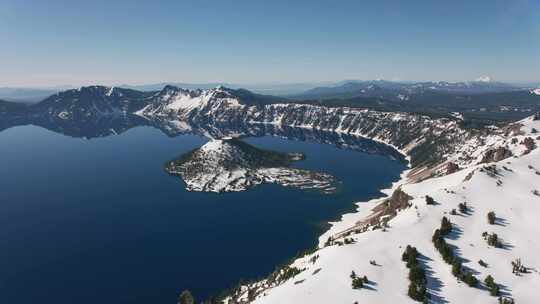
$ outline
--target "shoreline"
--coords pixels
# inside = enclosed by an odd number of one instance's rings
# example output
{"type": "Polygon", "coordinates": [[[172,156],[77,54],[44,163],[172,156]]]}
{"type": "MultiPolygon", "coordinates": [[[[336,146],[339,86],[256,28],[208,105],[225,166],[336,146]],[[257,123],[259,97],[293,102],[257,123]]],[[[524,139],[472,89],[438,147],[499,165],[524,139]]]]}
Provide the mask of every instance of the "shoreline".
{"type": "Polygon", "coordinates": [[[356,136],[368,140],[383,144],[393,149],[403,156],[407,163],[407,168],[400,175],[398,180],[394,182],[387,188],[378,189],[376,190],[383,194],[382,196],[365,201],[353,201],[352,204],[354,211],[341,214],[339,220],[335,221],[330,220],[325,223],[330,227],[318,237],[318,243],[317,248],[320,249],[324,247],[324,244],[329,237],[339,233],[353,226],[356,222],[369,215],[374,207],[381,201],[388,198],[399,187],[409,182],[408,176],[413,170],[418,169],[411,166],[411,159],[404,149],[401,149],[394,145],[378,138],[371,138],[363,134],[352,132],[345,132],[341,130],[336,130],[320,128],[315,128],[307,126],[297,125],[284,125],[273,122],[257,122],[251,121],[250,124],[264,124],[273,125],[281,127],[286,127],[306,129],[350,135],[356,136]]]}
{"type": "MultiPolygon", "coordinates": [[[[316,244],[311,248],[307,248],[303,251],[289,258],[288,261],[282,264],[276,265],[276,268],[279,274],[285,269],[289,269],[295,265],[300,260],[324,248],[324,243],[329,236],[333,235],[353,226],[355,222],[371,214],[372,208],[382,201],[390,197],[394,190],[409,182],[408,174],[417,168],[412,168],[409,155],[403,150],[398,148],[394,145],[386,142],[378,138],[371,138],[365,135],[361,134],[328,129],[314,128],[306,126],[293,126],[278,124],[271,122],[248,122],[252,124],[268,124],[283,127],[299,128],[304,129],[356,136],[356,137],[372,141],[390,147],[403,156],[403,158],[406,162],[406,167],[400,174],[397,180],[393,181],[389,187],[376,190],[383,195],[364,201],[351,201],[351,207],[352,211],[347,211],[343,214],[337,215],[338,221],[327,220],[320,223],[324,225],[321,233],[316,239],[316,244]]],[[[230,299],[230,295],[233,294],[235,289],[242,290],[247,286],[257,285],[256,286],[268,284],[267,281],[269,277],[274,276],[275,271],[261,278],[248,281],[246,285],[241,283],[225,292],[227,296],[224,300],[226,304],[228,299],[230,299]]],[[[265,290],[269,290],[280,286],[280,282],[276,285],[266,287],[265,290]]]]}
{"type": "Polygon", "coordinates": [[[383,195],[377,198],[371,199],[367,201],[357,201],[351,203],[356,207],[354,212],[345,213],[341,215],[339,220],[333,222],[331,221],[327,222],[331,227],[318,237],[318,249],[323,248],[328,237],[338,234],[355,225],[355,223],[369,215],[374,207],[383,200],[389,198],[396,189],[403,185],[408,183],[409,179],[406,177],[412,170],[409,165],[409,169],[404,170],[400,175],[399,179],[391,184],[389,188],[384,188],[379,190],[383,195]]]}

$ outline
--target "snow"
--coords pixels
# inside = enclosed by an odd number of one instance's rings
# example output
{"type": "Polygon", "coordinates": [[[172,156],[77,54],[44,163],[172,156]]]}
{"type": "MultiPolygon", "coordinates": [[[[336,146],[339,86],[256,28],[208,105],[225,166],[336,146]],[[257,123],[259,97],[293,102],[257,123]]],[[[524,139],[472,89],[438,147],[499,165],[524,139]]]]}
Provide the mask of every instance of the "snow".
{"type": "Polygon", "coordinates": [[[460,120],[464,120],[463,114],[462,114],[458,112],[452,112],[451,115],[456,118],[460,120]]]}
{"type": "Polygon", "coordinates": [[[58,114],[57,116],[62,119],[65,120],[70,118],[70,116],[69,112],[65,111],[63,111],[59,113],[58,114]]]}
{"type": "Polygon", "coordinates": [[[475,79],[475,81],[480,82],[491,82],[492,80],[490,76],[480,76],[482,77],[477,77],[479,78],[475,79]]]}
{"type": "Polygon", "coordinates": [[[214,89],[206,90],[189,90],[168,86],[156,95],[151,98],[156,98],[156,101],[135,112],[134,114],[145,117],[164,116],[169,116],[184,117],[193,112],[196,113],[202,110],[216,111],[225,107],[233,109],[242,106],[237,98],[222,87],[218,87],[214,89]]]}
{"type": "Polygon", "coordinates": [[[224,149],[224,140],[211,140],[205,144],[201,147],[201,151],[208,152],[219,152],[223,147],[224,149]]]}
{"type": "MultiPolygon", "coordinates": [[[[485,287],[472,288],[457,280],[451,273],[451,266],[445,263],[431,242],[432,233],[440,226],[441,217],[446,216],[453,222],[454,231],[446,238],[447,242],[456,247],[455,251],[464,261],[464,266],[472,270],[481,283],[487,275],[492,275],[501,288],[502,294],[515,299],[516,303],[539,303],[540,299],[537,289],[540,285],[540,238],[535,234],[540,230],[538,220],[540,213],[540,197],[531,192],[536,189],[540,191],[540,148],[528,153],[514,148],[515,156],[496,163],[482,164],[471,162],[462,170],[452,174],[415,183],[408,181],[405,172],[400,181],[384,192],[389,194],[399,187],[412,197],[413,207],[400,211],[389,223],[389,227],[384,233],[381,229],[350,235],[356,243],[341,246],[335,245],[323,247],[327,238],[355,225],[371,213],[371,209],[383,200],[378,199],[358,204],[359,212],[347,214],[328,231],[320,237],[320,250],[297,260],[291,265],[304,270],[299,274],[281,285],[265,289],[254,302],[263,304],[282,303],[416,303],[407,296],[408,279],[406,266],[401,260],[401,255],[407,245],[415,246],[424,257],[421,263],[427,271],[428,289],[432,297],[429,303],[497,303],[497,298],[490,296],[485,287]],[[349,275],[353,270],[359,275],[366,275],[370,281],[367,288],[352,290],[349,275]],[[503,241],[503,248],[489,247],[481,235],[484,231],[497,234],[503,241]],[[530,271],[519,276],[512,274],[510,262],[519,257],[530,271]],[[466,201],[471,211],[467,214],[450,215],[449,211],[466,201]],[[498,219],[495,225],[488,224],[486,214],[494,210],[498,219]],[[499,175],[492,176],[483,168],[495,164],[499,175]],[[439,205],[426,205],[425,195],[432,196],[439,205]],[[488,264],[487,269],[477,264],[480,258],[488,264]],[[370,265],[369,260],[375,260],[378,266],[370,265]],[[472,173],[472,177],[468,181],[466,177],[472,173]],[[314,254],[319,257],[313,262],[314,254]]],[[[540,130],[540,121],[528,118],[521,121],[521,137],[535,137],[536,146],[540,146],[540,139],[533,129],[540,130]]],[[[517,135],[492,136],[486,139],[487,146],[475,146],[480,150],[508,144],[509,140],[517,135]]]]}
{"type": "Polygon", "coordinates": [[[202,96],[192,97],[188,95],[181,94],[173,97],[169,104],[168,104],[166,108],[170,110],[174,110],[177,111],[181,109],[192,109],[198,107],[203,101],[204,100],[200,97],[202,96]]]}
{"type": "Polygon", "coordinates": [[[397,98],[403,101],[405,101],[409,100],[409,96],[403,95],[404,94],[399,94],[398,93],[397,98]]]}

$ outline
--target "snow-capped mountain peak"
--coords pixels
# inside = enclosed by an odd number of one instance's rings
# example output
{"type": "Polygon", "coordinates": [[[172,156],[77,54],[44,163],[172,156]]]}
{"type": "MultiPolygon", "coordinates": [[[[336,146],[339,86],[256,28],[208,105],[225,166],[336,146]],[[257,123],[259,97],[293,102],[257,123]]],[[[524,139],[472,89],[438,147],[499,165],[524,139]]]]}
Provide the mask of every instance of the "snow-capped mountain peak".
{"type": "Polygon", "coordinates": [[[489,76],[483,76],[479,77],[476,79],[474,80],[477,82],[492,82],[492,78],[489,76]]]}
{"type": "Polygon", "coordinates": [[[167,85],[149,100],[148,105],[136,112],[137,115],[150,117],[151,116],[189,115],[193,111],[199,112],[204,109],[215,109],[223,106],[232,107],[236,107],[240,105],[239,98],[234,95],[232,91],[220,86],[213,89],[203,90],[197,89],[193,90],[180,88],[175,86],[167,85]]]}

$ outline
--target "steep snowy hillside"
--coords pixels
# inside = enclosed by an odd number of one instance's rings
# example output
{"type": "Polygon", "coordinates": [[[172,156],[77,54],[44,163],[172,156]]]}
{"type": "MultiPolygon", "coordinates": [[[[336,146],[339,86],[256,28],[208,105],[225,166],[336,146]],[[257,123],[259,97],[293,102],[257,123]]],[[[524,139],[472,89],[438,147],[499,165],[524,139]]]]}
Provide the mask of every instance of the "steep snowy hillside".
{"type": "Polygon", "coordinates": [[[222,139],[210,141],[197,150],[190,152],[176,160],[169,162],[166,166],[166,170],[171,174],[180,176],[186,184],[186,189],[192,191],[225,192],[241,191],[263,183],[273,183],[303,189],[317,189],[326,193],[334,192],[334,178],[330,175],[289,167],[289,163],[302,159],[304,155],[295,153],[283,153],[259,149],[237,139],[222,139]]]}
{"type": "Polygon", "coordinates": [[[387,191],[389,197],[359,204],[359,212],[346,215],[321,237],[319,248],[277,271],[264,280],[239,287],[225,300],[229,303],[414,303],[409,294],[421,300],[425,289],[427,303],[500,303],[499,298],[506,303],[538,303],[540,299],[537,289],[540,285],[540,240],[535,233],[539,231],[538,218],[540,211],[540,134],[540,113],[484,139],[484,145],[470,146],[477,154],[473,161],[464,162],[458,172],[413,183],[404,175],[402,180],[387,191]],[[502,153],[501,159],[493,159],[493,152],[501,149],[512,153],[502,153]],[[409,250],[404,254],[408,245],[415,248],[409,250]]]}
{"type": "Polygon", "coordinates": [[[169,116],[191,120],[203,121],[207,119],[215,119],[215,117],[205,117],[211,114],[216,115],[218,114],[225,115],[229,114],[224,112],[236,111],[247,106],[262,105],[277,101],[283,99],[271,96],[256,94],[246,90],[240,89],[231,89],[219,86],[213,89],[203,90],[190,90],[168,85],[147,99],[147,105],[134,113],[138,115],[148,117],[158,117],[169,116]]]}

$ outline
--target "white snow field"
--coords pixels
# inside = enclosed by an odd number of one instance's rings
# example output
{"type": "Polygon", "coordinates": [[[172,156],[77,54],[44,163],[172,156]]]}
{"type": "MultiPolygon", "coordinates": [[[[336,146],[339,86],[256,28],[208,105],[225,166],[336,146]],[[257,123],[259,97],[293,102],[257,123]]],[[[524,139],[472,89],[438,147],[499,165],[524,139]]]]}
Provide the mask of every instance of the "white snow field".
{"type": "Polygon", "coordinates": [[[405,172],[401,181],[384,191],[389,195],[399,187],[412,198],[410,207],[399,211],[396,216],[389,220],[387,228],[355,233],[345,236],[354,240],[352,244],[338,245],[344,240],[341,232],[352,227],[359,228],[372,209],[387,198],[358,204],[358,212],[346,215],[321,237],[318,250],[294,261],[289,267],[299,269],[301,273],[282,281],[266,279],[243,287],[225,301],[231,303],[252,301],[259,304],[315,303],[415,303],[407,294],[409,282],[407,268],[401,257],[407,245],[415,246],[421,255],[420,264],[426,271],[429,303],[498,303],[498,297],[491,296],[483,281],[487,275],[491,275],[500,287],[502,297],[512,299],[517,303],[540,303],[540,194],[534,191],[540,191],[540,148],[526,151],[522,142],[525,137],[533,138],[536,146],[540,146],[540,121],[531,117],[520,121],[522,130],[488,138],[485,145],[466,147],[460,150],[471,150],[479,157],[468,164],[461,163],[462,169],[452,174],[428,179],[418,183],[408,181],[405,172]],[[444,215],[453,223],[453,230],[444,240],[454,248],[454,253],[462,259],[464,268],[471,270],[480,283],[476,287],[470,287],[452,275],[451,266],[445,262],[432,243],[432,235],[439,226],[444,215]],[[488,148],[494,148],[505,145],[515,156],[496,162],[482,164],[478,161],[488,148]],[[496,233],[502,241],[502,248],[490,247],[482,236],[483,232],[496,233]],[[370,282],[358,290],[351,287],[351,270],[359,276],[367,276],[370,282]],[[511,262],[519,258],[527,269],[527,273],[513,274],[511,262]],[[487,214],[492,210],[496,215],[495,224],[488,224],[487,214]],[[466,202],[469,210],[466,214],[459,212],[458,204],[466,202]],[[427,205],[425,199],[426,195],[433,197],[437,205],[427,205]],[[324,246],[330,236],[335,237],[333,245],[324,246]],[[479,265],[479,259],[487,263],[486,267],[479,265]],[[449,214],[452,209],[456,209],[456,215],[449,214]]]}

